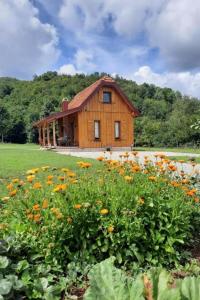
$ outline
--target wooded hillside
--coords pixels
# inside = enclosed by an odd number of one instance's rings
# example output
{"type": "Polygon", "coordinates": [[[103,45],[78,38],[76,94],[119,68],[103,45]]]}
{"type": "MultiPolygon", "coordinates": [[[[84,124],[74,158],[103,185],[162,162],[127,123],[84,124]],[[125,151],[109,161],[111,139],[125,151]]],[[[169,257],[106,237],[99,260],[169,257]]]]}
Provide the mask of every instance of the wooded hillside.
{"type": "MultiPolygon", "coordinates": [[[[96,73],[88,76],[82,75],[69,76],[63,75],[59,75],[55,72],[48,72],[40,76],[35,76],[32,81],[25,81],[9,78],[0,78],[0,134],[3,136],[5,141],[18,143],[35,142],[37,133],[32,127],[33,122],[44,116],[48,115],[52,112],[60,110],[60,104],[63,97],[70,99],[77,93],[97,80],[105,74],[96,73]]],[[[136,146],[178,146],[185,145],[190,146],[197,145],[200,138],[200,134],[189,126],[194,123],[200,114],[200,100],[181,95],[181,93],[168,88],[160,88],[153,85],[145,84],[139,85],[132,81],[117,77],[116,81],[141,113],[141,117],[137,118],[135,125],[136,146]]]]}

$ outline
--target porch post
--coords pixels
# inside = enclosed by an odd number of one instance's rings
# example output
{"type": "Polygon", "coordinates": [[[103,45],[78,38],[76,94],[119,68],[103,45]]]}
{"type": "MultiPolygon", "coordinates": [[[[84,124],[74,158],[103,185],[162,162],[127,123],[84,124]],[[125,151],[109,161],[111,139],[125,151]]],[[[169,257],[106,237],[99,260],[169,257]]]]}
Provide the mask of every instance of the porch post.
{"type": "Polygon", "coordinates": [[[38,127],[39,137],[39,145],[41,145],[41,126],[38,127]]]}
{"type": "Polygon", "coordinates": [[[43,146],[45,146],[46,142],[45,141],[46,137],[45,136],[45,125],[43,125],[43,146]]]}
{"type": "Polygon", "coordinates": [[[47,145],[50,146],[51,146],[50,139],[50,133],[49,128],[49,124],[47,124],[47,145]]]}
{"type": "Polygon", "coordinates": [[[55,148],[57,146],[56,139],[56,127],[55,129],[56,125],[55,127],[56,123],[55,125],[55,119],[53,122],[53,144],[55,148]]]}

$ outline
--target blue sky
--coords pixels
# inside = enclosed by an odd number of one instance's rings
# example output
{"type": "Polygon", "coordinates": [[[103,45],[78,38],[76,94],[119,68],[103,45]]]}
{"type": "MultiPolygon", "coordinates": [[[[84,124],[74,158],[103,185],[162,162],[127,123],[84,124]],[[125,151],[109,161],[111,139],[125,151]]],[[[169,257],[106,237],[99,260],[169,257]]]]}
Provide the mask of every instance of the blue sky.
{"type": "Polygon", "coordinates": [[[140,83],[146,82],[155,84],[159,86],[167,86],[179,90],[185,94],[193,96],[200,97],[200,6],[200,0],[193,0],[191,5],[191,0],[60,0],[0,0],[0,76],[9,76],[24,79],[31,79],[34,74],[40,74],[49,70],[55,70],[60,74],[91,73],[96,71],[109,73],[113,76],[117,74],[140,83]]]}

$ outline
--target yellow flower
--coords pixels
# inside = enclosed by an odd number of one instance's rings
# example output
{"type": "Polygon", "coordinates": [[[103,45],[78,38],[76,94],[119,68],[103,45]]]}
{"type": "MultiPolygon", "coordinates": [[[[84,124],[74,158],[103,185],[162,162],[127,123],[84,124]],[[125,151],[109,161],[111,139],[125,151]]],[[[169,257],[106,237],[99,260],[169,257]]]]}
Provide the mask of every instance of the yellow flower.
{"type": "Polygon", "coordinates": [[[2,201],[7,201],[11,198],[7,196],[6,196],[2,198],[2,201]]]}
{"type": "Polygon", "coordinates": [[[27,181],[31,183],[33,183],[31,182],[35,179],[35,175],[31,175],[27,176],[27,181]]]}
{"type": "Polygon", "coordinates": [[[65,179],[65,177],[64,176],[60,176],[57,178],[61,181],[64,181],[65,179]]]}
{"type": "Polygon", "coordinates": [[[114,225],[113,227],[112,225],[108,227],[107,230],[110,234],[111,233],[114,231],[114,225]]]}
{"type": "Polygon", "coordinates": [[[12,197],[16,195],[17,194],[17,190],[16,189],[11,191],[10,191],[9,195],[12,197]]]}
{"type": "Polygon", "coordinates": [[[74,207],[75,209],[79,209],[83,206],[80,204],[75,204],[74,207]]]}
{"type": "Polygon", "coordinates": [[[100,214],[105,215],[107,215],[109,213],[108,209],[101,209],[100,212],[100,214]]]}
{"type": "Polygon", "coordinates": [[[49,180],[45,183],[48,185],[52,185],[54,183],[50,180],[49,180]]]}
{"type": "Polygon", "coordinates": [[[133,181],[133,177],[129,176],[124,176],[125,181],[129,182],[129,183],[133,181]]]}
{"type": "Polygon", "coordinates": [[[14,183],[18,183],[19,181],[19,179],[17,178],[15,178],[11,181],[14,183]]]}
{"type": "Polygon", "coordinates": [[[29,170],[25,173],[28,175],[33,175],[37,172],[33,169],[29,170]]]}
{"type": "Polygon", "coordinates": [[[66,173],[70,171],[68,168],[62,168],[61,171],[66,173]]]}
{"type": "Polygon", "coordinates": [[[40,182],[36,182],[35,184],[34,182],[33,189],[41,189],[42,187],[41,183],[40,182]]]}
{"type": "Polygon", "coordinates": [[[58,184],[54,189],[53,191],[56,192],[61,192],[65,190],[66,190],[67,186],[66,184],[58,184]]]}
{"type": "Polygon", "coordinates": [[[104,159],[104,157],[102,156],[98,157],[97,158],[98,161],[103,161],[104,159]]]}
{"type": "Polygon", "coordinates": [[[46,199],[43,200],[42,208],[44,209],[48,208],[48,200],[46,199]]]}
{"type": "Polygon", "coordinates": [[[144,203],[144,198],[142,197],[140,197],[138,201],[139,204],[143,205],[144,203]]]}
{"type": "Polygon", "coordinates": [[[50,167],[51,166],[43,166],[41,169],[44,171],[48,170],[50,167]]]}
{"type": "Polygon", "coordinates": [[[66,174],[70,177],[75,177],[77,175],[73,172],[70,171],[66,174]]]}

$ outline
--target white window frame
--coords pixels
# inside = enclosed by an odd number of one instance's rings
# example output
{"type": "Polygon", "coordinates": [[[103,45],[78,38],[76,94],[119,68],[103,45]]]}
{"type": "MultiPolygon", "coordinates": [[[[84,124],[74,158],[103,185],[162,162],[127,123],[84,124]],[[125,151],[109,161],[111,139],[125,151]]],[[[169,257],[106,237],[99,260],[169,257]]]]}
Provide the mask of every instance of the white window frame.
{"type": "Polygon", "coordinates": [[[121,128],[121,122],[119,121],[115,121],[114,125],[114,129],[115,139],[120,139],[121,131],[120,133],[121,129],[120,126],[121,128]]]}
{"type": "Polygon", "coordinates": [[[94,120],[94,138],[99,140],[100,138],[100,120],[94,120]]]}

